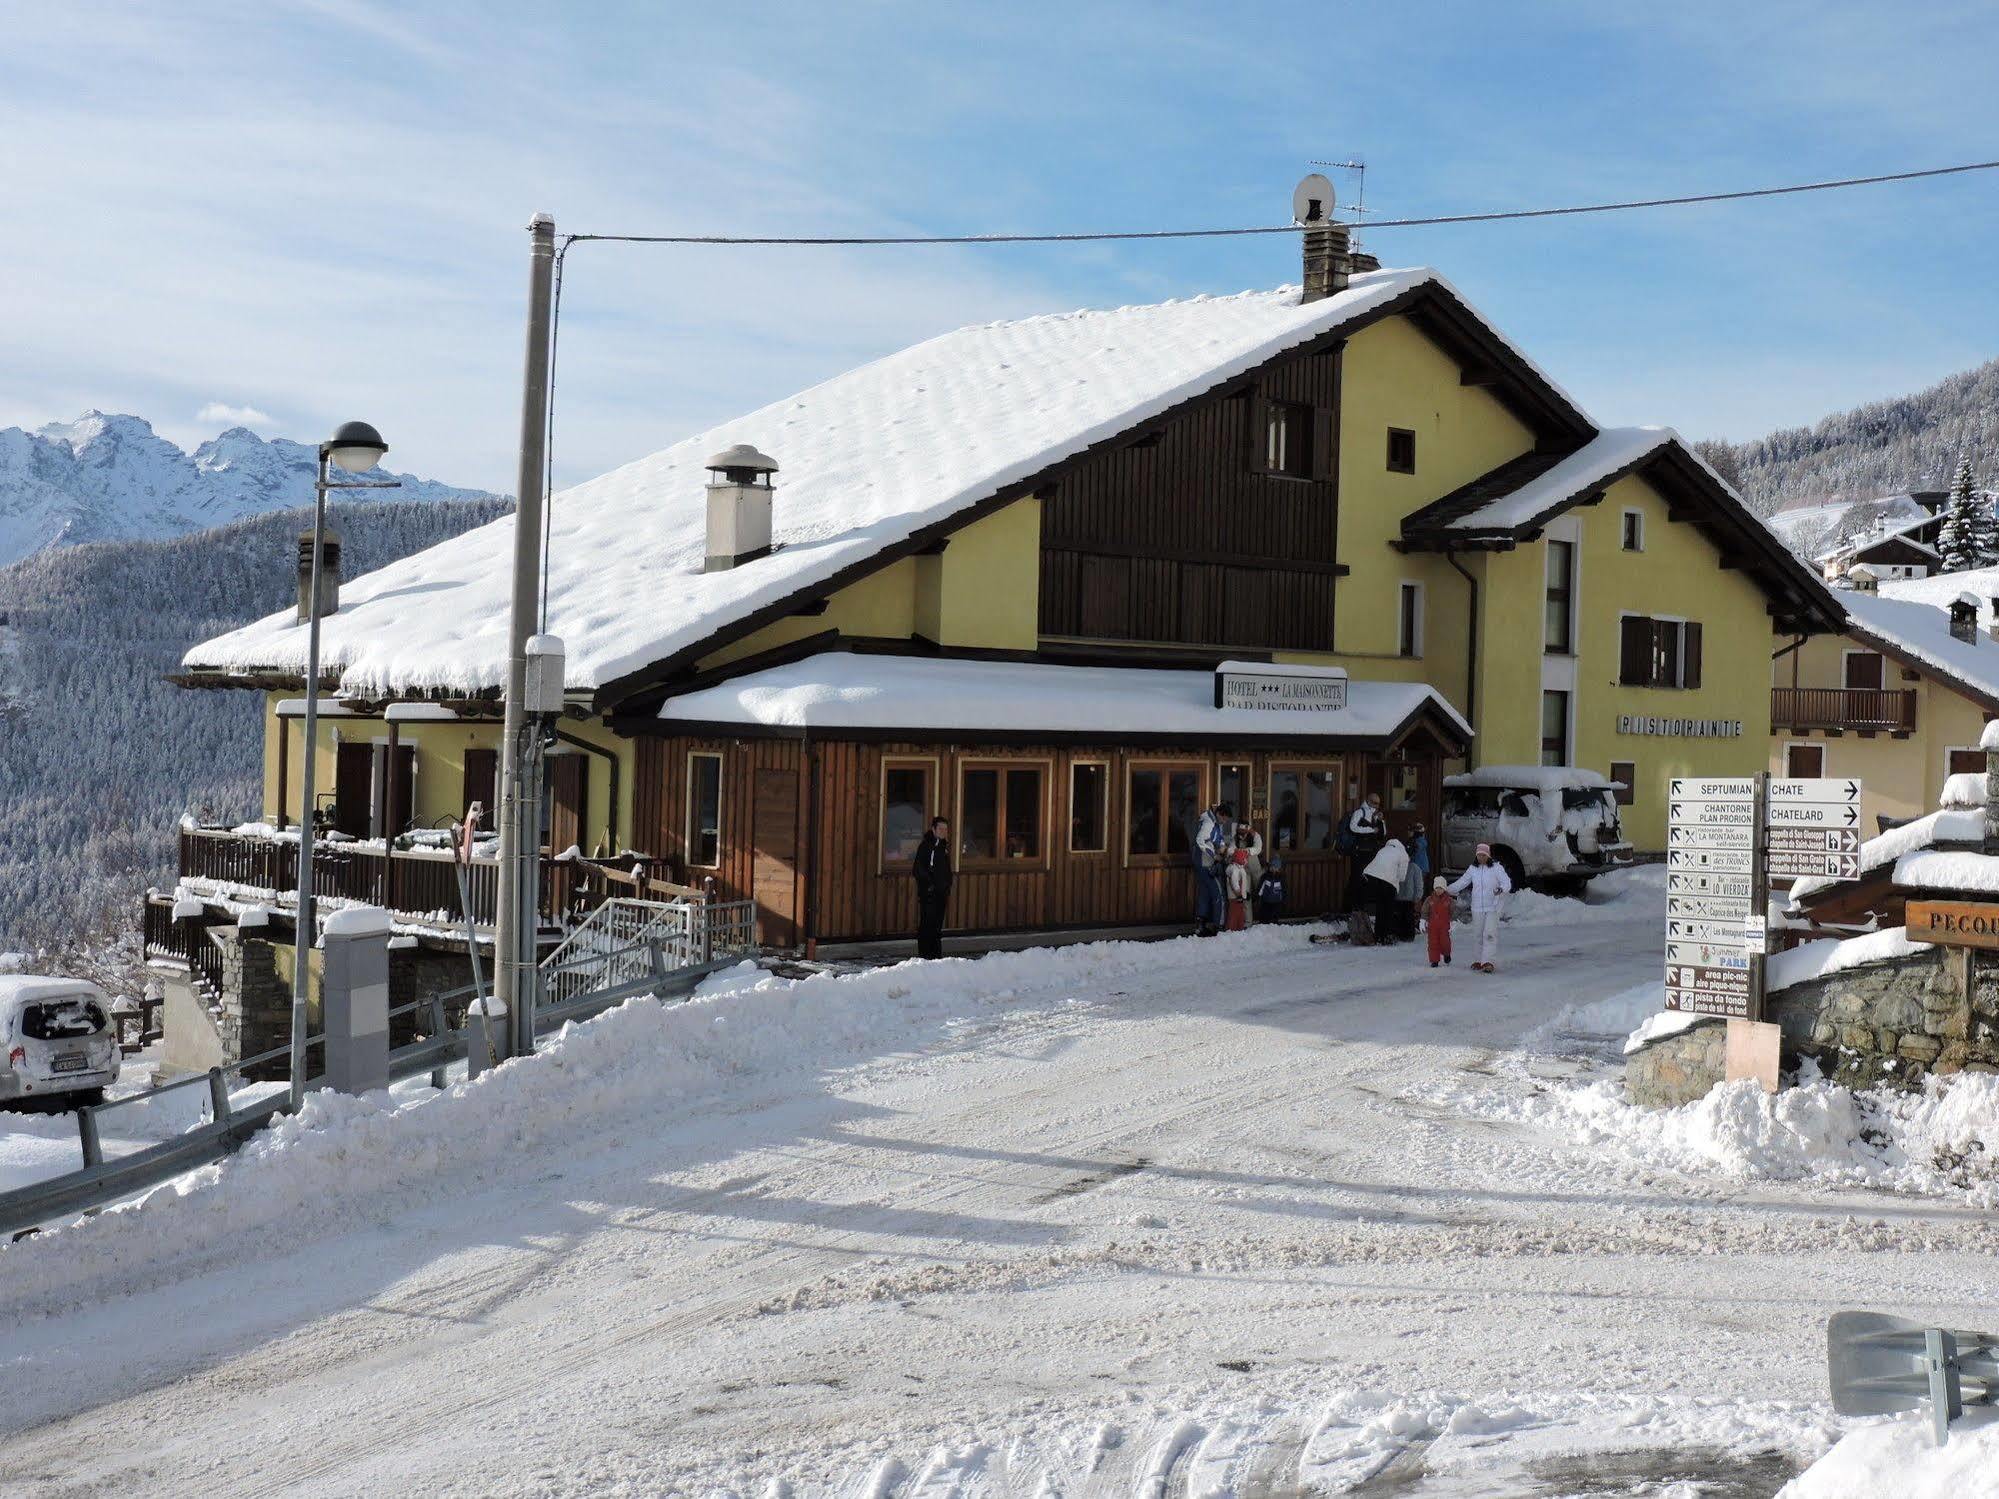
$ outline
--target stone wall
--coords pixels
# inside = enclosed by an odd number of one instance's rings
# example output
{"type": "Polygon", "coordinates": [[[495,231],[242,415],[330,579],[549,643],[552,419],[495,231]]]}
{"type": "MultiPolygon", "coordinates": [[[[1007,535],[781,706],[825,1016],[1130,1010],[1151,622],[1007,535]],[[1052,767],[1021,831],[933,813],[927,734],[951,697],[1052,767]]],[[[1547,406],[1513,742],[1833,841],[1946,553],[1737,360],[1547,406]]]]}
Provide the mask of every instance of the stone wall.
{"type": "MultiPolygon", "coordinates": [[[[1999,1070],[1999,955],[1964,949],[1931,948],[1886,962],[1839,971],[1780,990],[1769,997],[1768,1016],[1782,1031],[1781,1067],[1793,1074],[1808,1057],[1826,1077],[1851,1088],[1920,1086],[1926,1075],[1999,1070]],[[1963,995],[1968,971],[1971,990],[1969,1004],[1963,995]]],[[[1725,1020],[1705,1018],[1690,1029],[1650,1043],[1626,1058],[1625,1090],[1633,1103],[1666,1108],[1698,1099],[1725,1076],[1725,1020]]]]}

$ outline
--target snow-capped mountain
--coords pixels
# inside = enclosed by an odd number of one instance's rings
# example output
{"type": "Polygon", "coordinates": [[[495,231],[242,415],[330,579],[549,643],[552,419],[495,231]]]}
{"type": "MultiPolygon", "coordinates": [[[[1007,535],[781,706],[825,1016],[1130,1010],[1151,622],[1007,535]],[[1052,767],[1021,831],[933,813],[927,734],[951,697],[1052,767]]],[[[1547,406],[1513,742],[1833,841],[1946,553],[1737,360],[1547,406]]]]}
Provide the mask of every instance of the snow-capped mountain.
{"type": "MultiPolygon", "coordinates": [[[[188,453],[159,435],[141,418],[92,410],[72,422],[49,424],[32,433],[16,426],[0,430],[0,566],[49,547],[89,541],[168,538],[270,511],[310,504],[317,452],[313,446],[284,439],[265,440],[243,426],[229,429],[188,453]]],[[[406,501],[501,498],[480,490],[464,489],[382,470],[381,478],[401,478],[402,488],[385,491],[383,497],[406,501]]]]}

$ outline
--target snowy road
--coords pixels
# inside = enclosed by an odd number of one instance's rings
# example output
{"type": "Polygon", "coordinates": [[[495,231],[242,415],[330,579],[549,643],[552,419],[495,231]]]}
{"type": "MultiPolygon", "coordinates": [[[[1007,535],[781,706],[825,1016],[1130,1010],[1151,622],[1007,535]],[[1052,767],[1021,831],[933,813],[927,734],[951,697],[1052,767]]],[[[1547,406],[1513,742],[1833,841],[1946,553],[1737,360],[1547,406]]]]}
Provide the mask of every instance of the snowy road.
{"type": "Polygon", "coordinates": [[[1562,1008],[1657,977],[1660,908],[1642,888],[1576,920],[1510,928],[1499,976],[1427,969],[1412,948],[1357,953],[1307,947],[1298,932],[1155,946],[1101,965],[1026,955],[791,987],[868,984],[884,1006],[948,978],[968,995],[871,1054],[865,1025],[816,1035],[822,1065],[741,1076],[715,1092],[575,1119],[562,1140],[526,1139],[514,1180],[455,1182],[447,1160],[436,1200],[391,1214],[356,1206],[335,1235],[270,1245],[97,1309],[3,1324],[0,1484],[32,1493],[761,1492],[777,1477],[804,1491],[897,1494],[1294,1492],[1307,1484],[1413,1494],[1607,1491],[1701,1471],[1766,1494],[1822,1444],[1824,1317],[1852,1304],[1984,1326],[1994,1297],[1992,1216],[1956,1202],[1728,1182],[1657,1168],[1450,1105],[1465,1088],[1528,1092],[1573,1063],[1518,1064],[1518,1037],[1562,1008]],[[1004,997],[978,995],[980,973],[1006,977],[1004,997]]]}

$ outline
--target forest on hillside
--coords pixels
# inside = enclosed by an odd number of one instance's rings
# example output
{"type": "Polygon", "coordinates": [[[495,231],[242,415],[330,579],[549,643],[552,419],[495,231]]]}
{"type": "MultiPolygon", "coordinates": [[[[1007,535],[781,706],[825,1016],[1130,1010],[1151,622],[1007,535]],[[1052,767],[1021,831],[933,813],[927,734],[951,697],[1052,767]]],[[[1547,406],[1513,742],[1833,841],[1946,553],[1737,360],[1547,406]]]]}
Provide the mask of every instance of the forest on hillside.
{"type": "MultiPolygon", "coordinates": [[[[206,807],[225,817],[259,812],[259,701],[253,692],[179,689],[163,680],[191,644],[281,607],[295,597],[296,540],[310,512],[278,511],[173,540],[108,542],[45,551],[0,570],[0,949],[72,951],[97,945],[134,926],[143,890],[173,880],[175,826],[183,810],[206,807]]],[[[336,508],[335,522],[343,538],[343,571],[353,577],[504,515],[508,501],[376,502],[336,508]]]]}

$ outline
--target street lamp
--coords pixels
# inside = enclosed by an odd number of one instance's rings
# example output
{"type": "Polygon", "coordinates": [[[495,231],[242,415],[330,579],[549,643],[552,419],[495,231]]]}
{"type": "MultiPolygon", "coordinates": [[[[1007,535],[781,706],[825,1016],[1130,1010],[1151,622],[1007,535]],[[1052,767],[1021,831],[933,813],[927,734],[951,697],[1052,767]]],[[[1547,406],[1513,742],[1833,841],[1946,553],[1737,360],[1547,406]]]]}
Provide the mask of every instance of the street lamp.
{"type": "Polygon", "coordinates": [[[329,463],[352,475],[372,471],[388,448],[376,429],[365,422],[351,421],[342,424],[318,449],[310,573],[301,806],[298,855],[289,1096],[295,1111],[303,1102],[307,1050],[309,957],[314,941],[313,887],[314,825],[323,559],[327,497],[329,490],[401,487],[399,481],[345,482],[329,479],[329,463]]]}

